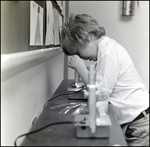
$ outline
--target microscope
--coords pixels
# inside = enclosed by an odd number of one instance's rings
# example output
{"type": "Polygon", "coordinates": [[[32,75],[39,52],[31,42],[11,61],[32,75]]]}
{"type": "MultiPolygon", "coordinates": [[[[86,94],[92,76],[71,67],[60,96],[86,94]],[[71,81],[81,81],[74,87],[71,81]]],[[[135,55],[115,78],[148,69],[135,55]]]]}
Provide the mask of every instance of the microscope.
{"type": "Polygon", "coordinates": [[[75,69],[75,81],[69,85],[68,90],[69,94],[68,99],[77,100],[85,99],[84,96],[84,95],[83,91],[81,91],[80,90],[84,89],[85,88],[85,84],[81,81],[83,80],[80,80],[80,77],[77,71],[75,69]],[[77,91],[80,91],[80,92],[79,93],[75,93],[74,92],[78,92],[77,91]],[[74,93],[74,94],[72,94],[73,92],[74,93]]]}
{"type": "Polygon", "coordinates": [[[88,78],[87,90],[84,90],[84,96],[85,100],[87,97],[88,101],[88,109],[89,109],[88,113],[82,113],[75,115],[75,116],[74,120],[77,122],[76,127],[76,137],[81,138],[108,138],[109,136],[109,128],[111,124],[111,122],[108,114],[107,113],[103,114],[101,113],[101,109],[98,108],[96,104],[97,104],[97,99],[98,99],[100,95],[100,90],[99,92],[96,88],[95,80],[96,76],[94,68],[94,65],[90,65],[89,69],[88,78]]]}

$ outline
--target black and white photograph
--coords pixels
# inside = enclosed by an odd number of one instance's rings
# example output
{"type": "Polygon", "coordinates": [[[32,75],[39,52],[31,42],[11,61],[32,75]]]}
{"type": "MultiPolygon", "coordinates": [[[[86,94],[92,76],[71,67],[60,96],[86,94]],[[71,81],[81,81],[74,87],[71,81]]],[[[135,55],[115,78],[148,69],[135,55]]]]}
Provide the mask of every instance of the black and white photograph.
{"type": "Polygon", "coordinates": [[[149,96],[150,92],[149,87],[149,1],[1,1],[1,146],[103,146],[149,146],[149,96]]]}

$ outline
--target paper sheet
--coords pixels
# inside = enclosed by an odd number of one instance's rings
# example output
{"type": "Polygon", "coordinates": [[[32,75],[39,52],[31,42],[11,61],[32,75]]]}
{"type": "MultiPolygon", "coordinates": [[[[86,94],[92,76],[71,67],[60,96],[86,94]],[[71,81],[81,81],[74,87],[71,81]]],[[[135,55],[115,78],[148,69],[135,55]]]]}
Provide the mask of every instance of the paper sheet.
{"type": "Polygon", "coordinates": [[[54,31],[55,45],[56,45],[60,44],[59,31],[60,33],[59,20],[59,15],[58,11],[54,8],[54,18],[53,27],[54,31]]]}
{"type": "Polygon", "coordinates": [[[45,45],[48,45],[56,43],[54,41],[54,39],[53,26],[54,16],[54,12],[53,8],[52,3],[51,1],[46,1],[46,36],[45,45]]]}
{"type": "Polygon", "coordinates": [[[31,46],[38,45],[42,46],[43,44],[43,8],[33,1],[30,1],[30,44],[31,46]]]}

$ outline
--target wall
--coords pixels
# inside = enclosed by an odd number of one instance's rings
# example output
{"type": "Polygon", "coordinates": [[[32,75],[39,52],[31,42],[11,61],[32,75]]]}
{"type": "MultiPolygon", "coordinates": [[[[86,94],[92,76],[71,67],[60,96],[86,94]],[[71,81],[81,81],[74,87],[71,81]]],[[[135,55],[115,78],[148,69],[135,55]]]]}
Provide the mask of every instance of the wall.
{"type": "MultiPolygon", "coordinates": [[[[114,39],[126,48],[126,49],[130,55],[134,63],[136,68],[140,75],[144,83],[148,88],[149,90],[149,1],[139,1],[139,9],[136,4],[135,6],[134,15],[132,16],[121,16],[122,1],[69,1],[69,13],[85,13],[89,14],[96,19],[100,24],[100,25],[104,26],[106,30],[106,34],[110,37],[114,39]]],[[[74,72],[72,69],[68,69],[68,72],[69,78],[74,78],[74,72]]],[[[89,62],[86,63],[89,64],[89,62]]]]}
{"type": "MultiPolygon", "coordinates": [[[[57,88],[62,81],[64,77],[64,55],[61,50],[61,48],[57,48],[53,50],[52,48],[46,48],[38,50],[29,51],[29,1],[2,1],[2,8],[1,12],[2,22],[1,30],[2,30],[1,36],[2,42],[1,51],[1,146],[13,146],[15,140],[18,136],[28,132],[32,126],[32,122],[36,117],[38,118],[41,112],[46,101],[51,98],[57,88]]],[[[17,144],[18,146],[24,138],[23,136],[22,138],[18,139],[17,144]]]]}
{"type": "MultiPolygon", "coordinates": [[[[43,45],[37,45],[31,46],[29,45],[30,39],[30,2],[32,1],[2,1],[1,4],[1,28],[2,28],[1,31],[2,38],[1,39],[1,54],[13,53],[31,50],[35,50],[40,49],[47,48],[55,46],[59,46],[54,44],[49,45],[45,45],[46,35],[46,1],[35,1],[42,9],[43,7],[43,45]]],[[[51,1],[52,7],[59,11],[57,12],[60,14],[61,14],[65,12],[65,8],[61,11],[58,6],[56,2],[57,1],[51,1]]],[[[63,3],[65,7],[65,2],[63,2],[63,3]]]]}
{"type": "MultiPolygon", "coordinates": [[[[57,56],[57,54],[49,60],[48,58],[45,62],[41,62],[42,58],[35,60],[35,59],[31,62],[27,62],[25,65],[23,61],[21,66],[19,67],[23,70],[21,70],[17,68],[14,70],[17,70],[16,74],[12,75],[12,77],[9,73],[9,77],[1,81],[1,145],[4,146],[11,146],[15,145],[13,144],[16,138],[17,137],[22,134],[29,132],[30,129],[32,125],[32,121],[33,121],[35,117],[38,117],[43,109],[43,106],[47,100],[51,98],[53,94],[63,79],[63,69],[64,63],[62,62],[64,59],[64,55],[60,52],[57,56]],[[29,67],[32,63],[35,66],[29,67]]],[[[23,137],[19,139],[18,138],[17,145],[19,145],[22,141],[23,137]]],[[[15,62],[17,57],[17,56],[21,56],[16,53],[12,55],[15,56],[15,62]]],[[[4,74],[8,71],[3,71],[5,72],[2,72],[2,77],[6,77],[5,76],[4,74]]],[[[9,63],[14,62],[13,58],[11,58],[9,63]]],[[[33,59],[34,58],[35,54],[35,50],[32,55],[33,59]]],[[[25,54],[24,52],[20,54],[25,54]]],[[[10,73],[12,71],[10,70],[9,70],[10,73]]],[[[44,55],[43,58],[45,58],[44,55]]],[[[11,55],[6,55],[9,56],[11,55]]]]}
{"type": "Polygon", "coordinates": [[[28,28],[29,26],[29,16],[30,16],[29,12],[30,5],[29,1],[2,1],[1,4],[1,37],[2,35],[1,42],[1,54],[14,53],[18,52],[27,51],[29,47],[29,38],[28,40],[29,32],[28,28]]]}

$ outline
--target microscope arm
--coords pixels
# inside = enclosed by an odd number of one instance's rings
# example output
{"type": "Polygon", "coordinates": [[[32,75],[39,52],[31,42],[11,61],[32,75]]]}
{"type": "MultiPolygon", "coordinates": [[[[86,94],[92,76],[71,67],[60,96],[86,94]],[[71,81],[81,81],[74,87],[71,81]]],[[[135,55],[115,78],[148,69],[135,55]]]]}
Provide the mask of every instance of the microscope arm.
{"type": "Polygon", "coordinates": [[[94,65],[92,65],[89,67],[88,82],[89,80],[87,87],[88,93],[86,90],[85,95],[85,97],[88,97],[89,115],[89,124],[91,131],[91,132],[93,135],[96,131],[96,89],[95,78],[95,74],[94,65]]]}
{"type": "Polygon", "coordinates": [[[95,90],[95,85],[88,85],[89,92],[89,96],[88,101],[89,99],[89,120],[91,132],[92,133],[94,134],[96,131],[96,105],[95,90]]]}

